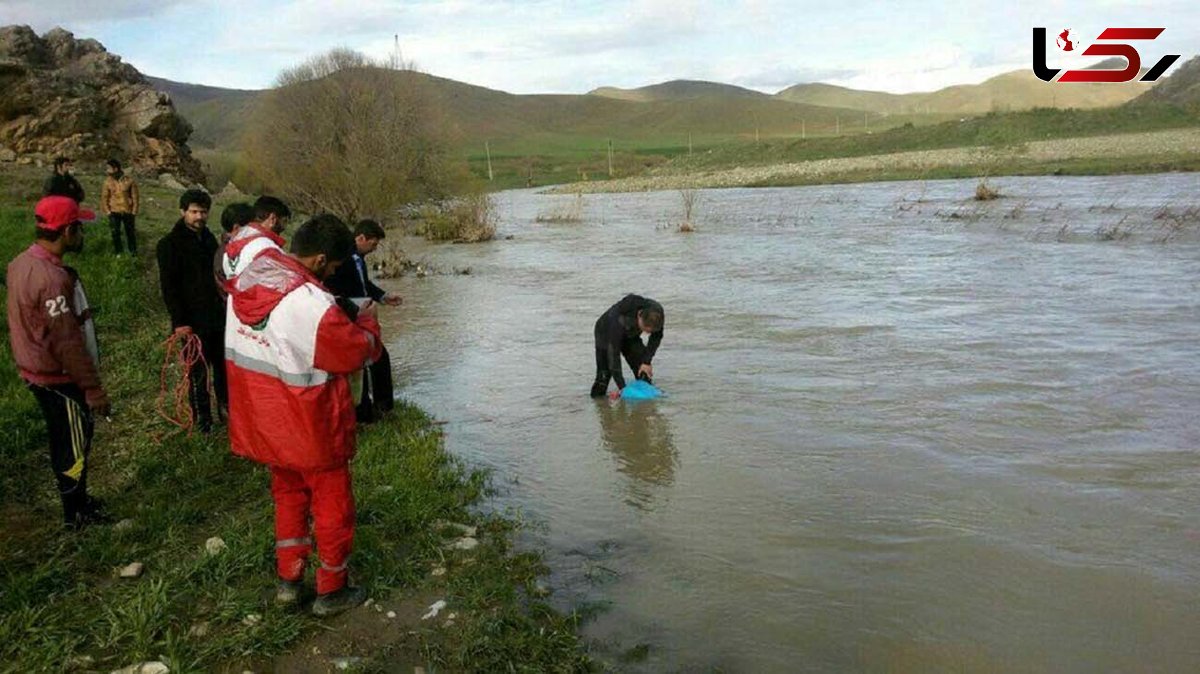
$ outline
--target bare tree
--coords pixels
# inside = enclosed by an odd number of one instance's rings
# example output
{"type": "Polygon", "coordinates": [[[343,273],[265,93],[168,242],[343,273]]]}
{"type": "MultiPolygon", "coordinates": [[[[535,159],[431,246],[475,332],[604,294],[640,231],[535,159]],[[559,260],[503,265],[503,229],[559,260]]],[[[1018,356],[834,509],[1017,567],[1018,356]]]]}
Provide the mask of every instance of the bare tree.
{"type": "Polygon", "coordinates": [[[387,219],[403,204],[448,196],[466,171],[450,158],[450,137],[435,94],[424,75],[410,69],[396,55],[388,62],[376,62],[357,52],[340,47],[280,72],[276,87],[267,94],[254,115],[246,140],[248,163],[267,188],[291,200],[303,211],[335,213],[349,222],[365,216],[387,219]]]}

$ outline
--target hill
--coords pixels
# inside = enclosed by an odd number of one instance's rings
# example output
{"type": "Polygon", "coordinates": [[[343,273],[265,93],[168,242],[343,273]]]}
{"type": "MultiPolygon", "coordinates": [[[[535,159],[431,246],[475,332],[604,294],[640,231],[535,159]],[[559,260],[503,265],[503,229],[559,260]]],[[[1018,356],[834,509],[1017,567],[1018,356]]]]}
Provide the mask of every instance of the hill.
{"type": "Polygon", "coordinates": [[[1155,87],[1135,99],[1135,103],[1166,103],[1184,106],[1195,106],[1200,105],[1200,56],[1196,56],[1180,66],[1175,66],[1170,75],[1165,78],[1155,87]]]}
{"type": "Polygon", "coordinates": [[[857,109],[889,114],[933,113],[971,115],[995,111],[1019,111],[1038,107],[1091,109],[1119,105],[1133,99],[1151,89],[1152,83],[1135,82],[1120,84],[1073,84],[1069,86],[1043,82],[1026,69],[1002,74],[975,85],[956,85],[932,92],[901,94],[856,90],[824,84],[802,84],[780,91],[775,97],[794,102],[857,109]]]}
{"type": "Polygon", "coordinates": [[[592,90],[588,95],[642,102],[685,99],[705,97],[760,98],[770,98],[767,94],[736,86],[720,83],[690,80],[675,80],[632,89],[623,89],[615,87],[603,87],[592,90]]]}
{"type": "Polygon", "coordinates": [[[169,94],[176,108],[192,123],[194,130],[190,140],[195,147],[214,148],[219,147],[238,137],[248,120],[255,100],[262,91],[230,89],[200,85],[179,83],[147,75],[146,80],[158,90],[169,94]]]}
{"type": "MultiPolygon", "coordinates": [[[[715,86],[726,95],[699,94],[682,98],[672,98],[686,90],[694,92],[710,88],[692,88],[690,83],[667,83],[653,93],[654,100],[639,101],[599,95],[512,94],[422,73],[402,70],[395,73],[398,82],[416,77],[421,85],[430,87],[448,115],[460,145],[474,147],[489,141],[494,151],[556,151],[584,145],[599,147],[609,138],[629,144],[651,146],[666,142],[685,146],[690,133],[698,144],[717,138],[754,137],[756,130],[763,136],[833,133],[843,124],[848,131],[853,119],[860,129],[864,126],[864,112],[821,106],[792,103],[747,90],[730,95],[738,87],[715,86]]],[[[179,110],[191,120],[196,129],[193,141],[197,146],[233,150],[260,91],[232,90],[153,79],[155,86],[170,94],[179,110]]],[[[868,114],[865,124],[879,123],[876,116],[868,114]]]]}

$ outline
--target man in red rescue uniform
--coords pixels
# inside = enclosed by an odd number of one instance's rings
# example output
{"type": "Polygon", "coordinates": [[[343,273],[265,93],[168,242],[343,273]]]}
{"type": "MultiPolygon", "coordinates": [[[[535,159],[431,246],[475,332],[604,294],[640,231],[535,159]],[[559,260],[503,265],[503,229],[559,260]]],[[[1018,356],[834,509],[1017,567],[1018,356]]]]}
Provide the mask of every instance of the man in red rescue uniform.
{"type": "Polygon", "coordinates": [[[316,574],[317,597],[311,609],[318,616],[331,615],[363,603],[366,592],[347,583],[347,567],[354,532],[355,510],[349,464],[355,450],[355,410],[348,377],[379,357],[382,347],[374,307],[339,306],[322,281],[351,256],[355,246],[352,232],[334,216],[320,214],[299,228],[292,241],[289,255],[275,247],[264,250],[231,281],[230,310],[226,328],[226,359],[231,404],[229,430],[232,452],[270,467],[276,520],[277,602],[293,604],[298,601],[313,541],[308,528],[311,516],[319,565],[316,574]]]}

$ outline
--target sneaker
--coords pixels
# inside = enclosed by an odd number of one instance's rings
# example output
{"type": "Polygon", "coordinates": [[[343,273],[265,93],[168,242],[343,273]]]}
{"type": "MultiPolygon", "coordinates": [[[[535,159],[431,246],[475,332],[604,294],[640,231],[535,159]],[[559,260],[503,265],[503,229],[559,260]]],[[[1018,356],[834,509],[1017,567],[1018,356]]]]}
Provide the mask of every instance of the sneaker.
{"type": "Polygon", "coordinates": [[[300,580],[294,581],[278,580],[276,588],[275,603],[282,605],[293,606],[299,603],[300,595],[303,589],[303,582],[300,580]]]}
{"type": "Polygon", "coordinates": [[[64,528],[71,531],[79,531],[89,526],[96,525],[106,525],[112,523],[112,518],[105,513],[101,512],[96,513],[83,511],[79,511],[70,516],[64,518],[64,528]]]}
{"type": "Polygon", "coordinates": [[[312,606],[312,613],[318,617],[329,617],[361,605],[366,599],[366,590],[360,587],[346,586],[336,591],[318,596],[312,606]]]}
{"type": "Polygon", "coordinates": [[[108,514],[105,503],[100,499],[88,495],[84,504],[81,510],[96,523],[112,523],[112,517],[108,514]]]}

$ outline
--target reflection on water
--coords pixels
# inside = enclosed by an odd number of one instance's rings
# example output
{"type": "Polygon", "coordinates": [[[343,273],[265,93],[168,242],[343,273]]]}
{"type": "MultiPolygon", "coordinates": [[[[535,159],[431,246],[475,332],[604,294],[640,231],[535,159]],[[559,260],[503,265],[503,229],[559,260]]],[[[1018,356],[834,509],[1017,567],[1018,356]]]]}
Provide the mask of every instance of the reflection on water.
{"type": "Polygon", "coordinates": [[[1160,244],[1162,206],[1195,206],[1196,174],[1102,178],[1008,178],[996,180],[1006,199],[974,203],[974,180],[706,192],[696,234],[674,233],[678,193],[587,196],[583,223],[551,227],[534,221],[554,198],[523,191],[498,194],[505,240],[474,246],[409,245],[411,255],[446,268],[472,267],[472,275],[405,278],[392,285],[407,298],[403,309],[382,312],[401,394],[445,421],[447,448],[471,463],[491,468],[502,492],[487,508],[514,508],[544,525],[522,542],[545,549],[555,598],[565,609],[590,601],[611,607],[583,628],[619,668],[647,671],[1017,671],[1028,672],[1200,672],[1200,424],[1200,243],[1195,232],[1160,244]],[[671,317],[655,365],[655,379],[672,397],[644,405],[591,400],[594,322],[613,300],[630,292],[655,297],[671,317]],[[644,663],[621,662],[618,655],[643,643],[650,647],[644,663]],[[1132,236],[1110,241],[1096,234],[1119,223],[1132,236]]]}
{"type": "Polygon", "coordinates": [[[623,402],[613,404],[601,398],[595,405],[601,428],[603,447],[614,455],[618,471],[628,477],[626,503],[641,509],[650,508],[658,488],[668,486],[673,482],[678,459],[668,419],[659,413],[655,401],[623,402]]]}

